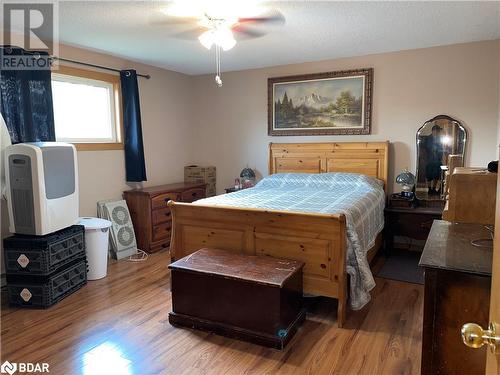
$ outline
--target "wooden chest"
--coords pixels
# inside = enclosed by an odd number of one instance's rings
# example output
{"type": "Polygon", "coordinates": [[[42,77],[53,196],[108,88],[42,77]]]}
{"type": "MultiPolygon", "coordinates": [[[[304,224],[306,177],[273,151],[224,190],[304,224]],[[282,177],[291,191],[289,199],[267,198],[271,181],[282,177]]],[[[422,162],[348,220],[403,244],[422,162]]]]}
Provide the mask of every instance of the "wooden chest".
{"type": "Polygon", "coordinates": [[[206,185],[203,183],[176,183],[171,184],[126,191],[124,193],[124,198],[127,203],[131,216],[139,249],[152,253],[169,247],[170,242],[172,221],[170,209],[166,204],[171,200],[182,202],[192,202],[198,199],[205,198],[205,189],[206,185]]]}
{"type": "Polygon", "coordinates": [[[252,256],[235,254],[227,251],[205,248],[175,262],[170,265],[173,311],[169,315],[170,324],[201,329],[271,347],[282,349],[294,335],[298,327],[305,320],[305,311],[302,305],[302,271],[304,263],[299,261],[279,259],[265,256],[252,256]]]}

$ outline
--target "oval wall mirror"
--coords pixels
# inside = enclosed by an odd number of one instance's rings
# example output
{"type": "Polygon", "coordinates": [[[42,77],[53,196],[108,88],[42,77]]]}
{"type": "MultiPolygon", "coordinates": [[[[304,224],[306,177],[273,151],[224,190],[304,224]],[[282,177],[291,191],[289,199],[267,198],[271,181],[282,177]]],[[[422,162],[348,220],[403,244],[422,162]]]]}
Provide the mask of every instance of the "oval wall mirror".
{"type": "Polygon", "coordinates": [[[467,132],[463,125],[457,120],[445,115],[439,115],[424,123],[416,133],[417,151],[416,195],[418,199],[425,200],[439,200],[443,199],[443,186],[445,174],[451,161],[454,166],[464,166],[465,151],[467,136],[467,132]]]}

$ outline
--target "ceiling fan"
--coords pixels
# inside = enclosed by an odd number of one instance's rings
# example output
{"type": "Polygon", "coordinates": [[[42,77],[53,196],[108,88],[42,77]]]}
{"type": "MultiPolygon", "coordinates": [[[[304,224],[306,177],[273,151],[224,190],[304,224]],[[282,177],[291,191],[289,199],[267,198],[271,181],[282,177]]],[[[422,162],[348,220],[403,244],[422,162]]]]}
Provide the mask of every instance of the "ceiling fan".
{"type": "Polygon", "coordinates": [[[200,43],[209,50],[214,46],[216,59],[216,73],[215,80],[218,86],[222,87],[222,81],[220,68],[221,62],[221,52],[230,50],[236,45],[237,40],[262,37],[267,33],[267,29],[258,26],[279,25],[284,24],[285,20],[282,14],[277,10],[264,7],[259,1],[243,0],[179,0],[174,2],[163,11],[166,15],[177,18],[175,22],[167,22],[171,25],[176,24],[188,25],[189,29],[178,33],[173,36],[191,39],[197,37],[200,43]]]}

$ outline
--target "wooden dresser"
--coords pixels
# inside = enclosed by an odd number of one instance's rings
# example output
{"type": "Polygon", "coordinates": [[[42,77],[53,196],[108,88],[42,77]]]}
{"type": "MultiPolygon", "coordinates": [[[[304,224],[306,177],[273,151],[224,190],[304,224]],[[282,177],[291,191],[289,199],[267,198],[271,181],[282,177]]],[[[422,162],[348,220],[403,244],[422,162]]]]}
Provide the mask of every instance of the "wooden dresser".
{"type": "Polygon", "coordinates": [[[189,203],[205,197],[206,184],[202,183],[176,183],[171,184],[125,191],[124,196],[131,214],[138,246],[139,249],[152,253],[169,247],[170,242],[172,221],[170,209],[166,204],[171,200],[189,203]]]}
{"type": "Polygon", "coordinates": [[[471,240],[489,238],[491,234],[482,224],[453,223],[437,219],[433,224],[420,261],[420,266],[425,267],[425,284],[421,375],[446,374],[455,375],[485,374],[486,350],[473,350],[462,343],[460,330],[463,324],[471,322],[478,323],[484,327],[488,325],[492,260],[492,248],[472,246],[471,240]]]}

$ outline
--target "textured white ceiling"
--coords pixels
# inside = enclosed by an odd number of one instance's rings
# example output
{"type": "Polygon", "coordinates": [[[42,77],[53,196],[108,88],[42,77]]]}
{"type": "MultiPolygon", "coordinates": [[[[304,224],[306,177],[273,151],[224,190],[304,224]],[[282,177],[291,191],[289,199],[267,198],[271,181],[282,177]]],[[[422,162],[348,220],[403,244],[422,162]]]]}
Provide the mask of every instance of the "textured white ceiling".
{"type": "MultiPolygon", "coordinates": [[[[245,69],[401,50],[500,38],[500,1],[490,2],[370,2],[296,1],[290,2],[274,1],[264,3],[269,7],[279,9],[286,19],[286,23],[281,26],[268,27],[269,34],[261,38],[241,40],[233,49],[223,54],[222,71],[245,69]]],[[[188,40],[176,38],[172,34],[184,30],[177,25],[158,24],[158,20],[169,20],[161,11],[169,2],[151,1],[67,1],[60,3],[60,42],[98,50],[137,61],[189,74],[209,73],[214,70],[214,52],[206,50],[196,39],[188,40]]]]}

